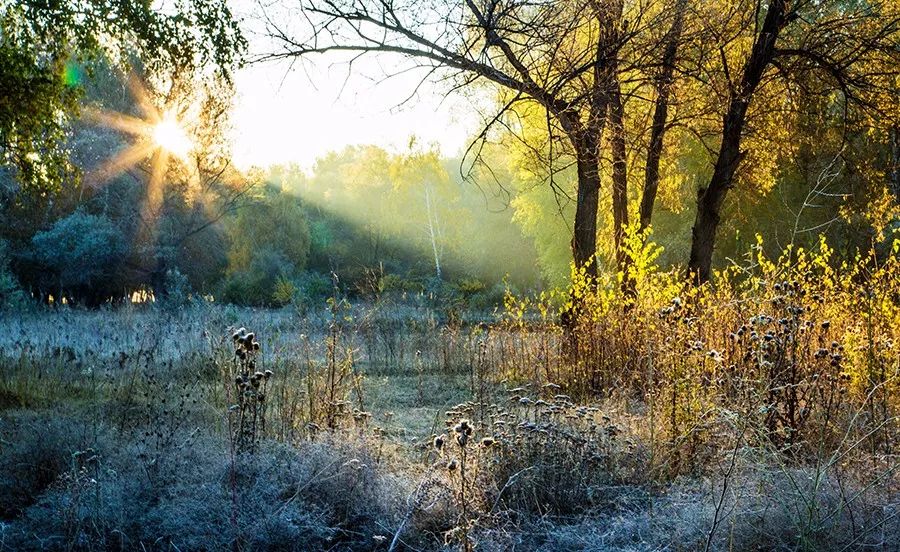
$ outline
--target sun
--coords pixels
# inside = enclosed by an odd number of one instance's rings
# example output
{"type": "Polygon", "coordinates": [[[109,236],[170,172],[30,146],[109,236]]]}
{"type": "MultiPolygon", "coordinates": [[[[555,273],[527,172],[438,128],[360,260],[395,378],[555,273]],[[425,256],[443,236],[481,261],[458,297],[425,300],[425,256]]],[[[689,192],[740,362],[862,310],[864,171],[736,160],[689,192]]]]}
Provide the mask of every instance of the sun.
{"type": "Polygon", "coordinates": [[[149,159],[151,163],[149,170],[149,183],[151,188],[157,188],[163,184],[170,162],[176,162],[189,170],[191,180],[196,179],[190,154],[196,147],[187,130],[184,115],[177,115],[178,111],[171,107],[159,107],[140,79],[132,74],[128,82],[134,99],[141,113],[139,116],[87,106],[84,112],[86,120],[131,135],[134,139],[132,143],[86,173],[86,180],[91,186],[98,187],[120,174],[127,171],[149,159]]]}
{"type": "Polygon", "coordinates": [[[154,143],[158,146],[172,153],[181,158],[186,158],[193,145],[176,117],[171,112],[167,111],[162,114],[159,121],[152,128],[152,138],[154,143]]]}
{"type": "Polygon", "coordinates": [[[89,105],[84,109],[85,120],[129,135],[132,139],[121,149],[85,173],[84,178],[87,186],[98,189],[119,175],[127,173],[144,182],[144,196],[140,202],[141,234],[147,243],[151,242],[156,231],[156,223],[163,207],[166,186],[170,184],[169,178],[183,179],[190,189],[197,189],[199,185],[199,170],[196,160],[189,155],[198,147],[187,131],[194,120],[189,102],[159,106],[141,80],[133,74],[127,81],[140,114],[130,114],[103,109],[89,105]],[[172,174],[169,170],[173,163],[181,168],[177,175],[172,174]],[[182,106],[179,111],[172,105],[182,106]]]}

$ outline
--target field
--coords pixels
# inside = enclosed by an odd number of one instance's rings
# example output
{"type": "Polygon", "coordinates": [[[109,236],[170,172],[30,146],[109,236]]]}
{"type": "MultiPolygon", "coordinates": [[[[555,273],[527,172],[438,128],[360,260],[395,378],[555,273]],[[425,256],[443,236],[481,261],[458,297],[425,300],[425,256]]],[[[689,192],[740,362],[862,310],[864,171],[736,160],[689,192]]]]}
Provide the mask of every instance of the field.
{"type": "Polygon", "coordinates": [[[205,303],[173,311],[149,306],[90,311],[59,309],[5,316],[0,334],[3,356],[0,389],[0,550],[111,550],[899,550],[900,534],[897,464],[897,315],[893,272],[876,272],[866,281],[866,302],[821,278],[803,289],[786,279],[745,290],[721,288],[714,293],[645,299],[624,307],[609,297],[589,302],[574,337],[548,318],[547,303],[512,299],[497,312],[453,315],[416,297],[352,303],[336,298],[313,310],[254,310],[205,303]]]}
{"type": "Polygon", "coordinates": [[[900,552],[900,0],[265,0],[0,0],[0,552],[577,552],[900,552]]]}

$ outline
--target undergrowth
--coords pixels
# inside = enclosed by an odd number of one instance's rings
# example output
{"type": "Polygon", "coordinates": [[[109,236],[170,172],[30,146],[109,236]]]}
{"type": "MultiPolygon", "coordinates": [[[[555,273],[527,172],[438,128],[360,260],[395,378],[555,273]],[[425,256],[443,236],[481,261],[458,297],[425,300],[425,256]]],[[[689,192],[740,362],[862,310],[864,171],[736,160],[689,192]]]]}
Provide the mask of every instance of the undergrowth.
{"type": "Polygon", "coordinates": [[[824,241],[813,251],[788,248],[780,259],[767,259],[756,246],[745,262],[718,273],[712,285],[694,289],[676,272],[661,272],[653,262],[659,251],[646,236],[629,236],[632,271],[595,282],[574,270],[572,289],[528,297],[508,294],[504,311],[475,323],[380,298],[375,304],[350,304],[336,292],[323,308],[302,314],[195,305],[181,311],[124,309],[112,313],[69,310],[3,317],[0,335],[0,550],[647,550],[884,550],[900,542],[897,467],[900,354],[900,241],[888,255],[868,255],[841,264],[824,241]]]}

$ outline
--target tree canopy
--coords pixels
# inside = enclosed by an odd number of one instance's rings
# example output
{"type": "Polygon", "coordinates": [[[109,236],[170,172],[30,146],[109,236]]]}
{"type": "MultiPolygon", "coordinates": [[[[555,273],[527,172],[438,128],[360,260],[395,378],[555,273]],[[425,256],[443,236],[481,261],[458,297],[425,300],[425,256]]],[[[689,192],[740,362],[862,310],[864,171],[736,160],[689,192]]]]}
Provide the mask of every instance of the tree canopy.
{"type": "Polygon", "coordinates": [[[67,140],[73,118],[78,109],[86,74],[91,72],[89,61],[103,57],[122,67],[138,63],[144,75],[167,78],[176,73],[191,73],[211,67],[218,76],[227,80],[245,49],[245,40],[225,0],[179,0],[172,10],[155,9],[150,2],[123,0],[3,0],[0,4],[0,87],[5,92],[0,100],[0,156],[17,170],[17,180],[25,189],[44,190],[56,187],[78,173],[68,159],[67,140]]]}

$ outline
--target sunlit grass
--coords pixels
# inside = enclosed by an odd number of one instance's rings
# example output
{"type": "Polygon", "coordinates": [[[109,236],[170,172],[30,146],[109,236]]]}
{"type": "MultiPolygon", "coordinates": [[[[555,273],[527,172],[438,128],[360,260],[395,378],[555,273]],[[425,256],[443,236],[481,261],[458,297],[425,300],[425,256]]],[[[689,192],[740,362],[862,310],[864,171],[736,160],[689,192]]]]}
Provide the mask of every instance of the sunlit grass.
{"type": "MultiPolygon", "coordinates": [[[[535,538],[534,550],[580,549],[598,538],[613,550],[627,549],[639,527],[645,547],[666,547],[673,537],[686,549],[776,549],[840,550],[861,543],[873,547],[896,540],[897,440],[900,320],[896,298],[900,268],[895,258],[833,266],[824,241],[813,251],[794,251],[774,261],[755,248],[751,266],[719,275],[714,287],[697,290],[645,259],[635,263],[633,293],[623,293],[616,279],[580,288],[582,304],[574,335],[567,335],[556,317],[570,296],[509,297],[500,319],[446,319],[439,303],[412,309],[388,293],[374,302],[349,303],[336,298],[304,314],[203,305],[172,312],[146,305],[110,312],[59,310],[4,320],[0,330],[0,396],[5,412],[64,412],[89,426],[117,469],[61,472],[48,461],[53,487],[34,486],[14,507],[35,499],[50,510],[75,501],[88,483],[109,494],[136,483],[119,479],[129,462],[140,466],[144,492],[161,496],[186,484],[220,502],[210,516],[220,543],[249,542],[256,536],[282,543],[252,522],[233,524],[228,519],[253,496],[262,518],[303,502],[304,511],[327,505],[329,516],[302,543],[335,539],[347,550],[381,549],[397,538],[420,550],[438,550],[448,542],[464,550],[469,540],[483,549],[508,549],[525,530],[535,538]],[[248,398],[258,403],[259,427],[250,447],[241,446],[234,420],[248,398]],[[297,480],[281,481],[281,475],[306,453],[322,462],[297,480]],[[252,328],[260,346],[252,356],[231,340],[238,327],[252,328]],[[249,392],[241,375],[259,372],[265,382],[239,401],[236,392],[249,392]],[[306,494],[305,489],[324,484],[333,494],[306,494]],[[254,495],[262,484],[275,486],[270,494],[254,495]]],[[[103,507],[87,507],[66,523],[93,528],[87,537],[101,542],[105,531],[160,531],[149,521],[137,529],[123,527],[103,507]]],[[[204,527],[193,525],[167,533],[181,549],[204,527]]],[[[26,437],[3,438],[30,455],[44,449],[26,437]]],[[[293,536],[304,526],[285,522],[278,530],[293,536]]],[[[54,525],[31,511],[26,523],[54,525]]],[[[632,254],[653,256],[653,247],[640,247],[632,254]]]]}

